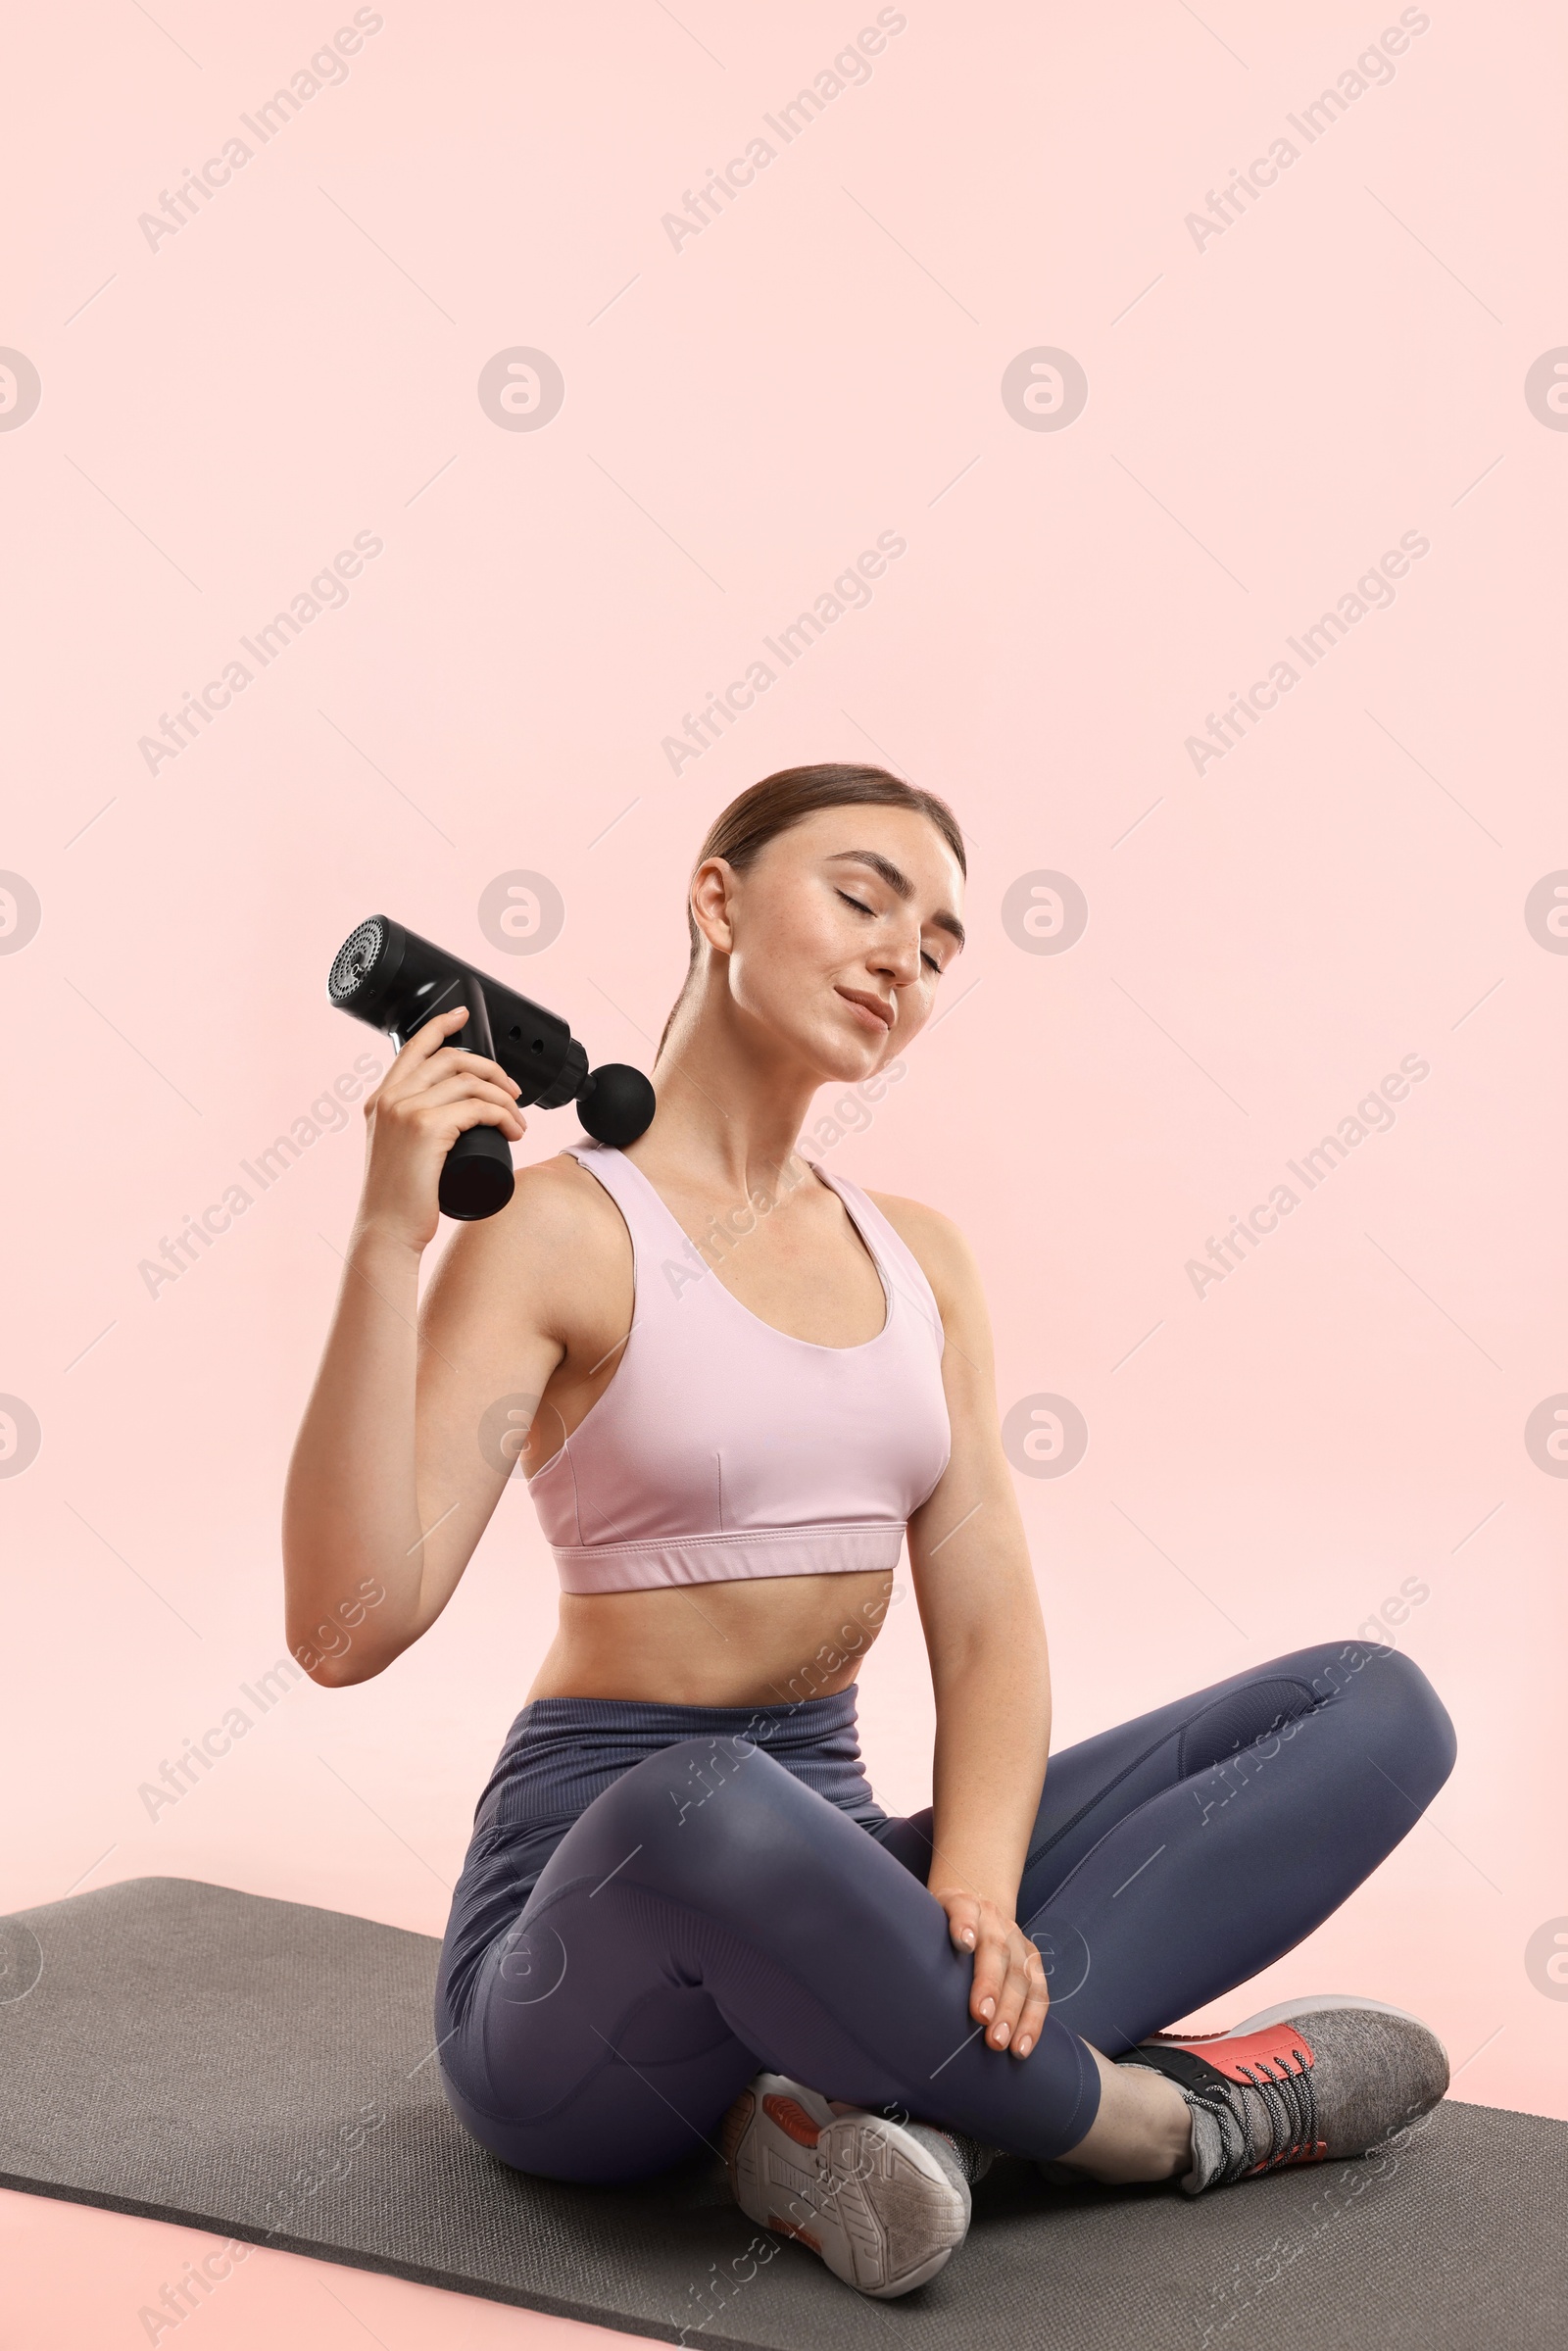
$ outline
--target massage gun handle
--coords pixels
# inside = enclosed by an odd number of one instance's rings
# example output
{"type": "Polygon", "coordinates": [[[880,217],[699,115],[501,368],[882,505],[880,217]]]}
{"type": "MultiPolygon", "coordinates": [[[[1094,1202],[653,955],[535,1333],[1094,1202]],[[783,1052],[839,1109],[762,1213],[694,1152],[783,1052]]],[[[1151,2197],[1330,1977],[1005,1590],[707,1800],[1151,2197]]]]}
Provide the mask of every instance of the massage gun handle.
{"type": "MultiPolygon", "coordinates": [[[[442,1213],[459,1221],[478,1221],[499,1211],[513,1198],[514,1180],[510,1142],[498,1127],[479,1123],[461,1134],[446,1156],[438,1186],[438,1203],[442,1213]]],[[[483,988],[476,973],[464,971],[462,993],[470,1017],[449,1040],[458,1048],[495,1060],[495,1047],[483,988]]]]}

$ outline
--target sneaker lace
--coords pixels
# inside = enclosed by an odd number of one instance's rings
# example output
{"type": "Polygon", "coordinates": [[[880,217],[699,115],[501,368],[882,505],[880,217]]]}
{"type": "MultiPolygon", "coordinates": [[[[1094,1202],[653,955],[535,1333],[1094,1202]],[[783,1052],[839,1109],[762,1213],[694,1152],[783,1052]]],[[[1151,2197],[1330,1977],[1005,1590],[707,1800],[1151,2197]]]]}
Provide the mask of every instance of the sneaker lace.
{"type": "Polygon", "coordinates": [[[1316,2093],[1312,2084],[1312,2062],[1304,2051],[1294,2048],[1288,2057],[1241,2068],[1259,2098],[1269,2126],[1269,2152],[1256,2163],[1249,2163],[1249,2169],[1267,2174],[1296,2157],[1316,2147],[1316,2093]]]}
{"type": "Polygon", "coordinates": [[[1253,2136],[1248,2099],[1226,2086],[1195,2093],[1217,2123],[1225,2150],[1224,2182],[1275,2168],[1315,2147],[1318,2135],[1311,2065],[1306,2053],[1298,2046],[1284,2059],[1240,2068],[1261,2106],[1268,2128],[1269,2145],[1261,2155],[1253,2136]]]}

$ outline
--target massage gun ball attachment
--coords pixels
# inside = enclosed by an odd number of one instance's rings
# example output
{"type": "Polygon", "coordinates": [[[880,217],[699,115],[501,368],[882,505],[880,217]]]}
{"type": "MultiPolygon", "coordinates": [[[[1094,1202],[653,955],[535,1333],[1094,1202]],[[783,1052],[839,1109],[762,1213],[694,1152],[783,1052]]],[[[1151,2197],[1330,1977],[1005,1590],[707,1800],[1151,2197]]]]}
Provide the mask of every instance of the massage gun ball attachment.
{"type": "MultiPolygon", "coordinates": [[[[574,1101],[583,1128],[600,1143],[621,1148],[645,1132],[657,1108],[654,1090],[645,1074],[628,1065],[608,1064],[589,1072],[586,1053],[564,1020],[386,916],[375,914],[356,928],[336,954],[327,982],[331,1003],[387,1036],[398,1050],[434,1015],[466,1004],[469,1017],[449,1042],[498,1062],[519,1086],[518,1106],[556,1107],[574,1101]]],[[[506,1205],[515,1188],[509,1142],[497,1127],[481,1124],[462,1132],[446,1158],[438,1186],[439,1208],[450,1217],[467,1222],[485,1218],[506,1205]]]]}

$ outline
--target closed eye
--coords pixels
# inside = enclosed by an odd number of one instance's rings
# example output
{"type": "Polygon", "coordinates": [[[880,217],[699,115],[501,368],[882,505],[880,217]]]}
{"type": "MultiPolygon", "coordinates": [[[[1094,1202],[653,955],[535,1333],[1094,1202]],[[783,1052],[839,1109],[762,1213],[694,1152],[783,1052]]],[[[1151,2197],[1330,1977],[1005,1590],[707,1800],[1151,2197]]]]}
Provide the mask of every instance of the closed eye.
{"type": "MultiPolygon", "coordinates": [[[[859,910],[874,918],[874,909],[855,899],[849,894],[840,889],[836,892],[845,902],[855,906],[859,910]]],[[[937,976],[941,976],[943,967],[939,961],[922,950],[922,958],[937,976]]]]}

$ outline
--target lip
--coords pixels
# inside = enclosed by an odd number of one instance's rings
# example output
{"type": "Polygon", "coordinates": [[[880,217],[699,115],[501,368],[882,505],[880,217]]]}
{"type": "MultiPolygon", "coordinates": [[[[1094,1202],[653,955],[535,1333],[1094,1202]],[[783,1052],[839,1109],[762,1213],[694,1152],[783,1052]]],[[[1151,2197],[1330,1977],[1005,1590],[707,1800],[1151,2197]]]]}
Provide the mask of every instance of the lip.
{"type": "Polygon", "coordinates": [[[839,988],[835,991],[845,1001],[863,1013],[873,1018],[890,1032],[894,1024],[894,1008],[875,997],[839,988]]]}

